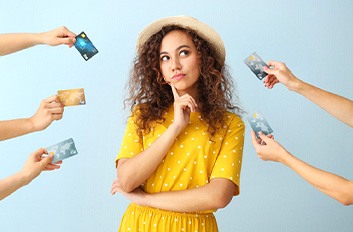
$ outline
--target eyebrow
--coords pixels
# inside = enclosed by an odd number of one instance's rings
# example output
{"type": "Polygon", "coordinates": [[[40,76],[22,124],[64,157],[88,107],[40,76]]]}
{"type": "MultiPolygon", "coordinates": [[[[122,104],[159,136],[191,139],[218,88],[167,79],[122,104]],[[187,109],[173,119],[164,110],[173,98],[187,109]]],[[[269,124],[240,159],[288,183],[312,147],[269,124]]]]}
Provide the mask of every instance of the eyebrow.
{"type": "MultiPolygon", "coordinates": [[[[175,49],[177,51],[183,48],[192,48],[190,46],[186,45],[182,45],[178,47],[175,49]]],[[[160,55],[167,54],[169,53],[167,52],[162,52],[164,51],[160,52],[160,55]]]]}

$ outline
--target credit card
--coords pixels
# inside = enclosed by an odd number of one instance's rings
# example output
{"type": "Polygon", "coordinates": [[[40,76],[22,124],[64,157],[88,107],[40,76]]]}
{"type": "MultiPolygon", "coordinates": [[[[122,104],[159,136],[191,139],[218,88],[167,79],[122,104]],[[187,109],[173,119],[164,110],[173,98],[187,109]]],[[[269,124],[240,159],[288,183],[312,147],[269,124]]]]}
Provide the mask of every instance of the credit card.
{"type": "Polygon", "coordinates": [[[255,132],[257,137],[259,138],[258,132],[259,134],[260,130],[263,134],[267,135],[272,133],[273,131],[266,119],[260,114],[259,113],[255,113],[251,116],[249,115],[248,114],[247,119],[251,127],[255,132]]]}
{"type": "Polygon", "coordinates": [[[264,73],[264,67],[268,67],[266,63],[260,58],[256,52],[254,52],[248,57],[244,60],[245,63],[250,69],[257,77],[260,81],[268,75],[265,71],[264,73]]]}
{"type": "Polygon", "coordinates": [[[77,37],[76,35],[76,41],[74,45],[79,52],[86,61],[93,57],[94,55],[98,53],[98,51],[91,41],[87,36],[85,32],[81,32],[77,37]]]}
{"type": "Polygon", "coordinates": [[[78,154],[75,144],[72,138],[70,138],[54,145],[47,147],[46,149],[49,155],[52,154],[54,155],[52,162],[53,163],[57,162],[61,160],[65,159],[78,154]]]}
{"type": "Polygon", "coordinates": [[[58,97],[62,105],[63,104],[65,106],[86,105],[85,93],[84,95],[84,89],[82,88],[76,88],[78,89],[59,90],[57,92],[58,97]]]}

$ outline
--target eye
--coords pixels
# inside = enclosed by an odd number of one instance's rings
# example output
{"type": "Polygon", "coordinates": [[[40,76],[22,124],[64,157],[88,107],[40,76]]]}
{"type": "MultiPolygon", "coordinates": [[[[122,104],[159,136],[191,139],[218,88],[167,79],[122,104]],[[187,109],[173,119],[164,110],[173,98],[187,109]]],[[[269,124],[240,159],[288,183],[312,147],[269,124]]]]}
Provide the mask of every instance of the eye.
{"type": "Polygon", "coordinates": [[[168,56],[161,56],[160,59],[162,61],[166,61],[170,59],[170,57],[168,56]]]}
{"type": "Polygon", "coordinates": [[[180,53],[180,56],[187,56],[189,53],[190,52],[186,50],[182,50],[180,53]]]}

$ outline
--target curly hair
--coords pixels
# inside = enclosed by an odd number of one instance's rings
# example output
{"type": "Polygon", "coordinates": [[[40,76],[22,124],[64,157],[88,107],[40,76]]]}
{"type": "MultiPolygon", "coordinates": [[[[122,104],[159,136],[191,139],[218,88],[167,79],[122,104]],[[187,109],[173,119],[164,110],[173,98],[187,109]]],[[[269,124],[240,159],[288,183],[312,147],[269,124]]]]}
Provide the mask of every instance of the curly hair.
{"type": "Polygon", "coordinates": [[[183,31],[190,36],[197,49],[200,66],[200,75],[197,83],[197,87],[199,95],[196,101],[202,103],[201,116],[208,126],[208,132],[212,136],[226,125],[226,113],[229,111],[239,114],[243,111],[231,101],[238,98],[233,92],[233,84],[232,79],[225,65],[220,63],[216,58],[212,49],[208,42],[198,36],[196,32],[190,29],[173,25],[164,27],[158,32],[149,38],[144,45],[140,47],[134,60],[128,83],[130,97],[125,100],[125,105],[130,105],[132,112],[138,111],[136,123],[138,127],[137,132],[140,136],[145,133],[149,133],[151,129],[156,123],[164,121],[163,115],[174,103],[173,95],[170,87],[164,80],[159,66],[160,56],[159,51],[162,40],[166,34],[174,30],[179,30],[183,31]]]}

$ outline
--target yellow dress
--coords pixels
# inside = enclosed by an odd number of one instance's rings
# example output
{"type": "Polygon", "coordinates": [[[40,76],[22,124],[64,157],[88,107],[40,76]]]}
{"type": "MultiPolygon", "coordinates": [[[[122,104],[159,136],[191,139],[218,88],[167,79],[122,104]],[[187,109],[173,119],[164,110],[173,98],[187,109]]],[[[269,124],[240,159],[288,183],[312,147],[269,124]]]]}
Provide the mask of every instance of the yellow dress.
{"type": "MultiPolygon", "coordinates": [[[[142,186],[145,192],[150,193],[192,189],[207,184],[212,178],[224,178],[230,180],[236,184],[235,196],[239,194],[240,175],[242,160],[245,127],[241,118],[233,113],[227,113],[227,127],[221,132],[215,135],[211,140],[207,131],[207,126],[201,117],[200,113],[197,112],[190,115],[190,121],[186,128],[181,132],[156,170],[146,181],[142,186]]],[[[213,214],[214,210],[210,210],[192,213],[182,213],[167,211],[138,205],[131,203],[127,209],[121,221],[119,231],[129,231],[133,232],[142,231],[166,231],[170,232],[177,231],[207,232],[218,231],[216,220],[213,214]]],[[[150,146],[168,127],[171,124],[174,117],[174,110],[172,106],[164,115],[165,121],[155,126],[150,133],[141,137],[136,134],[135,116],[129,117],[126,129],[121,147],[116,159],[125,158],[131,158],[150,146]]]]}

